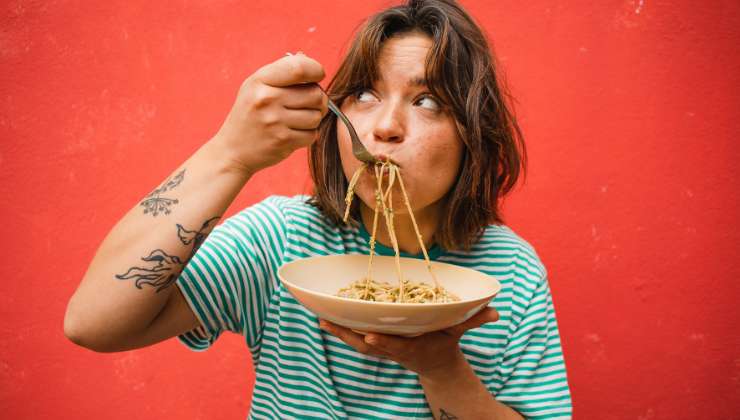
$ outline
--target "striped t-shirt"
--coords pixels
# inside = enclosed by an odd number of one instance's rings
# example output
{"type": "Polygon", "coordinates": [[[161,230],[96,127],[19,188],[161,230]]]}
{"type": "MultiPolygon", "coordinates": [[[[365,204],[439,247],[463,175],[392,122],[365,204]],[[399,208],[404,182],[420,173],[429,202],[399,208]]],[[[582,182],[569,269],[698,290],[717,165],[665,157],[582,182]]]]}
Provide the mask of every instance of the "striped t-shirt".
{"type": "MultiPolygon", "coordinates": [[[[273,196],[231,217],[213,231],[179,277],[177,283],[202,326],[178,337],[189,349],[204,351],[226,330],[243,335],[253,357],[256,377],[249,419],[433,418],[417,375],[390,360],[361,354],[337,338],[319,328],[317,317],[300,304],[281,284],[276,274],[282,264],[301,258],[337,254],[369,254],[369,236],[364,227],[337,226],[307,202],[308,196],[285,197],[273,196]]],[[[429,252],[431,259],[475,269],[493,276],[502,284],[502,291],[489,303],[500,313],[500,320],[468,331],[461,339],[460,346],[471,367],[496,399],[532,419],[558,419],[571,417],[571,401],[557,324],[545,269],[531,246],[506,226],[489,226],[469,252],[453,252],[434,247],[429,252]]],[[[392,249],[377,243],[376,249],[379,255],[393,255],[392,249]]]]}

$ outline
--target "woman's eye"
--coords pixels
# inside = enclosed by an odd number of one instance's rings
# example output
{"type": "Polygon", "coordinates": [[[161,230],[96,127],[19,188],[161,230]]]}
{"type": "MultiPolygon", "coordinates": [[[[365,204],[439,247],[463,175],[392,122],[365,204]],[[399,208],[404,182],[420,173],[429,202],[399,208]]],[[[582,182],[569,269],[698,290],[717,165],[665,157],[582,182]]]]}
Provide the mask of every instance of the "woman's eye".
{"type": "Polygon", "coordinates": [[[377,99],[370,91],[366,90],[361,90],[361,91],[356,92],[355,97],[358,102],[370,102],[377,101],[377,99]]]}
{"type": "Polygon", "coordinates": [[[425,108],[436,111],[441,109],[442,108],[439,101],[433,97],[431,96],[423,96],[417,100],[417,104],[425,108]]]}

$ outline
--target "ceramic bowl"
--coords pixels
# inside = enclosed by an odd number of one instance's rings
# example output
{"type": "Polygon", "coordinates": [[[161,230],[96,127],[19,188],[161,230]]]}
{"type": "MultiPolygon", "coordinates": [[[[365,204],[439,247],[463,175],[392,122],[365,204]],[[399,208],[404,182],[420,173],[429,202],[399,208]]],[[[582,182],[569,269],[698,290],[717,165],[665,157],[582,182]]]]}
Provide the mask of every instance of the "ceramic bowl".
{"type": "MultiPolygon", "coordinates": [[[[283,265],[278,269],[278,277],[293,296],[303,305],[319,317],[359,332],[372,332],[408,336],[413,336],[450,327],[464,322],[488,304],[501,288],[500,283],[493,277],[472,269],[440,262],[432,262],[432,268],[440,284],[449,291],[459,297],[461,301],[442,303],[392,303],[356,300],[335,296],[340,289],[366,276],[369,256],[365,255],[334,255],[299,259],[283,265]]],[[[401,268],[406,278],[414,282],[434,283],[423,259],[401,258],[401,268]]],[[[375,256],[373,260],[373,279],[397,284],[398,280],[393,256],[375,256]]]]}

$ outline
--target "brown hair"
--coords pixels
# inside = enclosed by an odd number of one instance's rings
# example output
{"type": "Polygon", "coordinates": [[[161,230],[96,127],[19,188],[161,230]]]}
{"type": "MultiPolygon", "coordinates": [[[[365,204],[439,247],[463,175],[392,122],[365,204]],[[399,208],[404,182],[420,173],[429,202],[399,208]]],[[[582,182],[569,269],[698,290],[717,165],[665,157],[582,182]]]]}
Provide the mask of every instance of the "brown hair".
{"type": "MultiPolygon", "coordinates": [[[[429,36],[434,42],[425,62],[426,81],[429,89],[442,100],[455,120],[459,136],[465,145],[459,177],[445,197],[444,215],[434,240],[445,249],[469,249],[476,242],[487,225],[503,223],[499,208],[500,199],[510,191],[526,168],[526,151],[521,132],[508,102],[509,96],[503,89],[493,55],[483,32],[466,12],[454,0],[411,0],[404,5],[389,8],[369,18],[357,33],[345,57],[327,90],[331,98],[338,104],[357,91],[370,87],[378,78],[377,62],[383,42],[392,37],[415,31],[429,36]]],[[[344,198],[349,184],[343,172],[337,142],[336,117],[328,112],[319,127],[319,138],[309,149],[309,168],[316,188],[310,202],[337,224],[341,223],[345,208],[344,198]]],[[[354,200],[351,214],[354,221],[359,220],[358,200],[354,200]]]]}

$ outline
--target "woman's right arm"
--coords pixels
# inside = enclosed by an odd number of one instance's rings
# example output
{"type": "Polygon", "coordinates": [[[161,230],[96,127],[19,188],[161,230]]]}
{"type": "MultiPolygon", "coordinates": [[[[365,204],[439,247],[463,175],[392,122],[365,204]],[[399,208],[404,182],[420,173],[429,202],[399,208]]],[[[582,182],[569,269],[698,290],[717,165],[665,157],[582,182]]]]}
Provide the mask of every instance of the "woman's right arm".
{"type": "Polygon", "coordinates": [[[200,325],[174,283],[182,270],[251,176],[258,171],[281,161],[298,148],[307,146],[315,140],[319,123],[328,108],[326,98],[314,83],[324,78],[323,69],[319,63],[302,54],[283,58],[260,69],[244,81],[234,105],[218,133],[125,215],[110,232],[99,247],[80,284],[68,303],[64,321],[64,334],[75,343],[96,351],[109,352],[144,347],[191,330],[200,325]]]}

